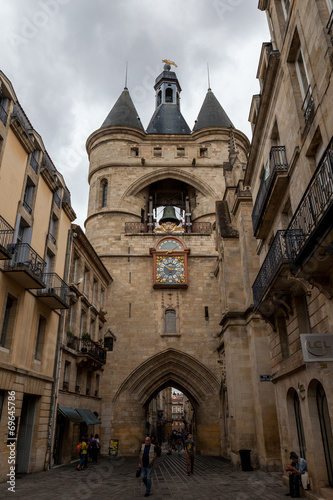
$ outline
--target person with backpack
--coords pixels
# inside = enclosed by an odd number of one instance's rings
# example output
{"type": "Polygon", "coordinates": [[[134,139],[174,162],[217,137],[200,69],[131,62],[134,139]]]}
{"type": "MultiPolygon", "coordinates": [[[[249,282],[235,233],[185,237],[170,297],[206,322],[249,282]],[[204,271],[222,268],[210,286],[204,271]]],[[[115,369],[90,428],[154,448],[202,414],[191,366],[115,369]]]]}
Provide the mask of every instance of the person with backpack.
{"type": "Polygon", "coordinates": [[[80,461],[77,467],[75,468],[78,470],[84,470],[84,465],[86,460],[88,448],[88,446],[86,442],[84,437],[82,437],[80,442],[77,447],[77,450],[80,456],[80,461]]]}

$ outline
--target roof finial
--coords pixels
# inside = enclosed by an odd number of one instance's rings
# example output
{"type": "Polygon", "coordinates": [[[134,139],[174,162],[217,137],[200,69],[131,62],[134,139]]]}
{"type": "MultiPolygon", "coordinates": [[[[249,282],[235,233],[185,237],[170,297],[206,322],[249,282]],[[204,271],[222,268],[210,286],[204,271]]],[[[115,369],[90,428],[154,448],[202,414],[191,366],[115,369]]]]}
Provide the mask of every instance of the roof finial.
{"type": "Polygon", "coordinates": [[[207,68],[208,84],[208,91],[211,91],[210,82],[209,66],[209,64],[207,61],[207,68]]]}
{"type": "Polygon", "coordinates": [[[125,81],[125,89],[127,89],[127,84],[128,68],[128,60],[126,63],[125,81]]]}

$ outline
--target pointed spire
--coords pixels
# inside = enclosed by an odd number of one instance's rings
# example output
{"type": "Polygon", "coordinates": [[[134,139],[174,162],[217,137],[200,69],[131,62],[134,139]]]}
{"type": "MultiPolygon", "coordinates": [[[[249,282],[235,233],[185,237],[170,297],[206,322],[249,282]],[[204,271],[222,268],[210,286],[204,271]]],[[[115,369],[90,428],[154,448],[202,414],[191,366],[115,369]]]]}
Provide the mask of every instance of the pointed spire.
{"type": "Polygon", "coordinates": [[[219,102],[211,90],[209,88],[197,119],[193,128],[193,132],[209,127],[233,127],[232,123],[219,102]]]}
{"type": "Polygon", "coordinates": [[[112,126],[126,126],[136,128],[140,130],[144,131],[142,124],[132,100],[129,93],[128,89],[125,87],[122,93],[113,107],[105,120],[102,125],[101,128],[112,126]]]}

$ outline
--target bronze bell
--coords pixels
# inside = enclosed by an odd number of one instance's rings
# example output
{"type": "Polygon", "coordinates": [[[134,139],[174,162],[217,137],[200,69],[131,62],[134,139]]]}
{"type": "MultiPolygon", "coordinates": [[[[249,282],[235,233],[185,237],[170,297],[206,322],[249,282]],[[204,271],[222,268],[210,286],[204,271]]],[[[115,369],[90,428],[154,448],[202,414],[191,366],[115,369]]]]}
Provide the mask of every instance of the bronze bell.
{"type": "Polygon", "coordinates": [[[174,223],[178,225],[179,223],[179,221],[176,216],[174,207],[170,205],[164,208],[163,215],[161,219],[159,220],[159,224],[162,224],[168,222],[174,223]]]}

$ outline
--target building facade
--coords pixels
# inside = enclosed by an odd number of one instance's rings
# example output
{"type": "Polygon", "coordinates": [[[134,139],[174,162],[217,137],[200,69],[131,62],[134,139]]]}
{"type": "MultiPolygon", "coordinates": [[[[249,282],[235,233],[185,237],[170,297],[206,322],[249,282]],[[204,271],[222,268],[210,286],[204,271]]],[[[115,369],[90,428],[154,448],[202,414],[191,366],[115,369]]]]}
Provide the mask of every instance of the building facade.
{"type": "Polygon", "coordinates": [[[254,202],[252,220],[261,266],[253,285],[254,309],[267,321],[272,364],[272,379],[276,395],[282,462],[287,465],[291,449],[307,460],[312,489],[326,497],[328,488],[333,488],[333,441],[332,432],[333,410],[332,363],[320,346],[330,345],[333,326],[332,285],[332,253],[333,158],[332,77],[333,52],[332,41],[332,0],[320,0],[305,2],[301,0],[259,0],[259,9],[266,12],[272,41],[263,44],[257,75],[260,85],[260,94],[253,97],[250,114],[253,136],[244,183],[251,188],[254,202]]]}
{"type": "Polygon", "coordinates": [[[38,133],[34,130],[18,101],[12,85],[4,74],[0,73],[0,322],[0,480],[7,480],[9,453],[15,453],[16,472],[24,473],[42,470],[50,465],[52,407],[55,396],[55,378],[62,312],[68,307],[69,289],[64,279],[67,263],[66,258],[67,234],[75,215],[70,202],[70,194],[62,177],[53,164],[38,133]],[[12,425],[8,429],[9,416],[12,425]],[[9,438],[18,438],[14,442],[9,438]]]}
{"type": "Polygon", "coordinates": [[[277,442],[275,403],[269,384],[259,385],[259,375],[268,373],[270,367],[266,327],[252,307],[251,277],[255,277],[259,263],[251,230],[251,196],[242,184],[249,146],[247,137],[235,128],[210,88],[191,132],[180,110],[180,83],[168,63],[155,81],[156,98],[154,115],[145,131],[128,92],[124,90],[104,122],[87,140],[90,190],[86,234],[113,279],[107,306],[113,309],[110,327],[117,337],[112,363],[106,362],[103,380],[112,380],[112,384],[103,384],[102,435],[119,440],[119,452],[124,455],[136,453],[145,433],[145,415],[151,400],[166,387],[173,387],[183,393],[190,401],[195,413],[197,451],[203,454],[224,455],[239,464],[239,450],[245,447],[251,449],[253,464],[263,468],[279,467],[279,446],[277,442]]]}

